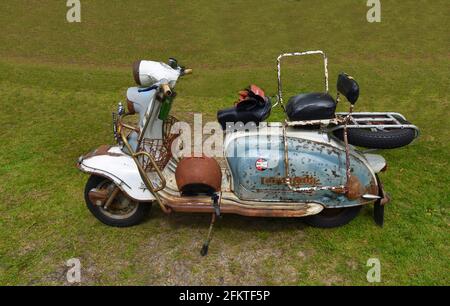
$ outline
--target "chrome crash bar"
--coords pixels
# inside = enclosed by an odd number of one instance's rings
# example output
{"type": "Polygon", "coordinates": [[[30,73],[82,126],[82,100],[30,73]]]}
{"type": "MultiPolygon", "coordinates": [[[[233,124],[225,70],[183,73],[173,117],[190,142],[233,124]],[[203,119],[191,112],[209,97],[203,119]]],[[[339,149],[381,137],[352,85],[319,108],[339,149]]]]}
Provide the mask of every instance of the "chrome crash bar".
{"type": "Polygon", "coordinates": [[[154,159],[148,152],[143,151],[135,152],[131,146],[128,141],[128,136],[125,132],[125,130],[133,130],[137,131],[138,129],[130,125],[123,123],[123,118],[130,114],[125,114],[118,117],[118,132],[121,138],[123,144],[129,152],[137,167],[142,180],[143,180],[145,186],[155,198],[160,207],[164,212],[168,213],[169,210],[162,201],[158,193],[160,191],[166,187],[166,181],[161,169],[160,170],[154,159]],[[144,156],[148,158],[154,169],[160,181],[160,185],[155,187],[152,182],[149,178],[144,168],[139,160],[139,156],[144,156]]]}

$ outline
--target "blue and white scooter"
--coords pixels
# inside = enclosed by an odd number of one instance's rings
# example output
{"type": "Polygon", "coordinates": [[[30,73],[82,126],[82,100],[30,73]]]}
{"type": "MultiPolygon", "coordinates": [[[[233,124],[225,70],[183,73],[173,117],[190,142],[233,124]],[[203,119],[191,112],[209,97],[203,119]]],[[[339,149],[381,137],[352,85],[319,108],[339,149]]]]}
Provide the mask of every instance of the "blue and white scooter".
{"type": "Polygon", "coordinates": [[[127,112],[120,103],[114,121],[115,145],[104,145],[78,159],[77,167],[90,175],[85,188],[85,198],[88,209],[102,222],[108,225],[122,227],[135,225],[142,221],[154,202],[166,213],[177,212],[211,213],[214,221],[218,215],[230,213],[258,217],[302,217],[310,225],[320,227],[334,227],[343,225],[354,219],[362,207],[373,203],[375,222],[383,224],[384,206],[389,200],[378,175],[386,169],[386,161],[382,156],[359,150],[359,146],[373,149],[399,147],[408,144],[418,136],[418,129],[398,113],[356,113],[352,111],[359,95],[359,86],[353,78],[344,73],[339,75],[337,83],[338,96],[334,98],[328,94],[327,58],[321,50],[283,54],[278,57],[278,94],[273,104],[260,88],[253,85],[240,93],[240,101],[234,107],[218,112],[218,122],[222,128],[223,142],[222,157],[194,156],[177,156],[173,151],[181,148],[180,136],[171,129],[177,121],[169,115],[172,103],[176,103],[174,90],[178,79],[193,71],[180,66],[174,58],[167,63],[148,61],[139,61],[133,65],[133,74],[138,87],[129,88],[127,94],[127,112]],[[318,55],[324,59],[325,89],[318,93],[302,93],[289,98],[285,105],[282,94],[281,62],[284,57],[318,55]],[[265,122],[272,108],[281,106],[287,116],[285,122],[265,122]],[[350,111],[346,113],[335,113],[336,106],[343,95],[350,103],[350,111]],[[138,124],[129,124],[127,118],[135,113],[139,116],[138,124]]]}

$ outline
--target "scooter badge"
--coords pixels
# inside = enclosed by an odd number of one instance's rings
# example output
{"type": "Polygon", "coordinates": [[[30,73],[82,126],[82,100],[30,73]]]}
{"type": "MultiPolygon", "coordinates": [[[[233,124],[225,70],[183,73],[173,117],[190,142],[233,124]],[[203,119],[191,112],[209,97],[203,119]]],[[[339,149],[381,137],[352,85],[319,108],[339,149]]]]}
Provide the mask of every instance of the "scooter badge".
{"type": "Polygon", "coordinates": [[[268,161],[265,159],[261,158],[257,160],[255,166],[258,171],[263,171],[267,169],[268,167],[268,161]]]}

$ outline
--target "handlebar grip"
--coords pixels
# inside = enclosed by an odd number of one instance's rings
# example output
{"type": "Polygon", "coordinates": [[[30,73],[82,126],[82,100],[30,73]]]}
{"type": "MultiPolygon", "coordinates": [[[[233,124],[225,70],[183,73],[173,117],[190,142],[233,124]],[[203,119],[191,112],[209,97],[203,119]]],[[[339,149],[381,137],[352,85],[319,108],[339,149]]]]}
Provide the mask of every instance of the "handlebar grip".
{"type": "Polygon", "coordinates": [[[192,74],[193,73],[193,69],[189,68],[185,69],[184,68],[184,72],[185,76],[187,74],[192,74]]]}
{"type": "Polygon", "coordinates": [[[163,84],[161,85],[163,93],[166,96],[171,96],[172,94],[172,92],[168,84],[163,84]]]}

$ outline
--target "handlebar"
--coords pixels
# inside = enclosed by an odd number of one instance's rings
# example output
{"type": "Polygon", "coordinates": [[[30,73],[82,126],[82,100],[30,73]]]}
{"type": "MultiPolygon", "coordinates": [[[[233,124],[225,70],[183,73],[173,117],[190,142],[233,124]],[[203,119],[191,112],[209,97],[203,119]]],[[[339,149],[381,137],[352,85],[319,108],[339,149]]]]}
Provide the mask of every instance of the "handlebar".
{"type": "Polygon", "coordinates": [[[164,95],[166,96],[170,96],[172,95],[172,91],[169,86],[168,84],[162,84],[161,87],[164,95]]]}
{"type": "MultiPolygon", "coordinates": [[[[172,95],[172,91],[169,85],[170,84],[161,84],[160,87],[165,97],[166,96],[170,96],[172,95]]],[[[180,66],[181,70],[180,76],[183,76],[188,74],[192,74],[194,69],[181,67],[180,66]]]]}

